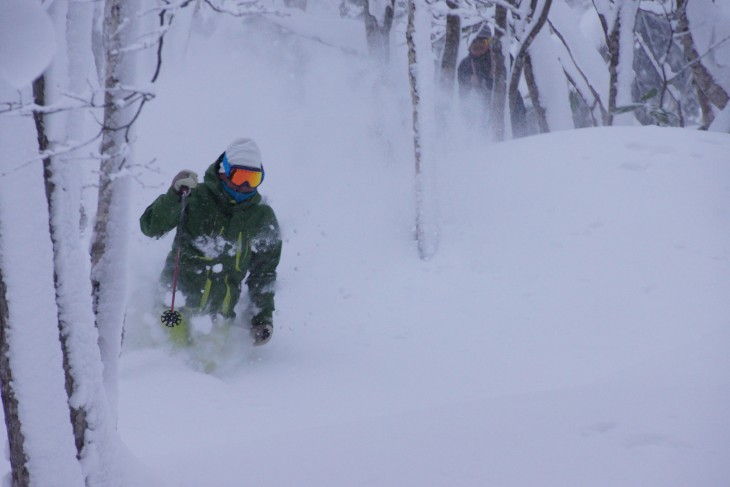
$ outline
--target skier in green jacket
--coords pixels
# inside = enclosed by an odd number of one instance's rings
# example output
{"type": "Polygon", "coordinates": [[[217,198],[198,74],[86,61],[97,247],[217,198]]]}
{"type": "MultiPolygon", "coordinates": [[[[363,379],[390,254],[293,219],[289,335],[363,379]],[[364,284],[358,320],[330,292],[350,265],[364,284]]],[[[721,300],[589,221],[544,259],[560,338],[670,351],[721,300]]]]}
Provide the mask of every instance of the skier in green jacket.
{"type": "MultiPolygon", "coordinates": [[[[180,245],[179,273],[177,287],[185,299],[183,314],[188,319],[190,314],[207,314],[217,319],[221,317],[233,322],[235,318],[234,308],[238,302],[244,277],[248,288],[251,335],[256,345],[267,343],[273,332],[273,319],[276,273],[282,246],[278,224],[273,209],[262,201],[258,188],[265,177],[260,150],[252,139],[240,138],[233,141],[204,174],[204,183],[199,185],[197,173],[185,169],[175,176],[168,191],[157,198],[145,211],[140,219],[141,230],[146,236],[158,238],[180,225],[175,245],[180,245]],[[184,215],[180,217],[183,192],[186,193],[184,215]]],[[[173,248],[167,258],[161,278],[163,285],[171,287],[176,262],[177,248],[173,248]]],[[[189,340],[185,319],[184,324],[185,341],[189,340]]]]}

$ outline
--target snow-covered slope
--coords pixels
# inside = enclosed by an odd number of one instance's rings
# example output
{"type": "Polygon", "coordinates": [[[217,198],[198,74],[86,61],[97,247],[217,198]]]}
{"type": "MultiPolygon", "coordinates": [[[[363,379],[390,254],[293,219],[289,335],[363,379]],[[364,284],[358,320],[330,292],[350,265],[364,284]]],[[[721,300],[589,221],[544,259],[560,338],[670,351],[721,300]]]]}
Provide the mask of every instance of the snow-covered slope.
{"type": "MultiPolygon", "coordinates": [[[[436,198],[440,209],[440,249],[432,261],[419,261],[413,237],[414,201],[407,117],[407,96],[386,95],[375,104],[368,69],[326,47],[239,37],[231,32],[203,41],[193,35],[185,55],[169,66],[155,102],[149,105],[140,124],[139,160],[159,159],[161,174],[144,174],[147,183],[164,185],[182,167],[202,172],[234,136],[251,135],[261,144],[268,176],[262,190],[279,215],[285,240],[278,295],[275,337],[268,346],[254,350],[229,339],[223,367],[210,376],[194,370],[183,358],[151,345],[156,335],[140,315],[171,241],[133,236],[133,287],[127,348],[122,360],[120,430],[128,446],[157,477],[155,486],[344,486],[565,486],[717,487],[730,479],[730,416],[729,302],[730,276],[730,136],[685,130],[652,128],[613,128],[569,131],[493,145],[463,142],[463,133],[442,146],[436,198]],[[241,46],[229,55],[219,48],[225,43],[241,46]]],[[[165,186],[140,188],[134,213],[138,214],[165,186]]]]}
{"type": "MultiPolygon", "coordinates": [[[[286,238],[275,340],[264,349],[241,349],[241,362],[217,377],[200,374],[158,350],[130,351],[123,360],[121,430],[130,448],[173,485],[471,485],[718,486],[728,478],[730,423],[725,409],[730,398],[728,308],[727,292],[730,276],[730,224],[727,207],[730,139],[726,136],[668,129],[605,129],[558,133],[490,147],[490,156],[472,155],[455,162],[443,203],[442,247],[432,262],[419,262],[405,222],[410,211],[408,181],[402,178],[404,206],[387,206],[375,199],[357,202],[358,172],[341,170],[341,183],[351,191],[297,202],[286,185],[272,196],[284,224],[286,238]]],[[[327,161],[312,161],[314,173],[328,171],[327,161]]],[[[141,246],[139,252],[157,249],[155,244],[141,246]]]]}

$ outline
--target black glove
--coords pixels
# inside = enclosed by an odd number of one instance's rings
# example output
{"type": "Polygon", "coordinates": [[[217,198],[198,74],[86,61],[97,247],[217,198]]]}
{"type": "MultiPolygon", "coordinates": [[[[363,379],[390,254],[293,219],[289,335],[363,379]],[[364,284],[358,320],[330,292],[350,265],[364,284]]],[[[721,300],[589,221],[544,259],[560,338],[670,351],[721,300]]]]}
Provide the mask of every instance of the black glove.
{"type": "Polygon", "coordinates": [[[178,194],[182,194],[186,189],[190,190],[194,188],[198,185],[198,175],[193,171],[187,170],[183,170],[178,173],[173,179],[172,184],[172,189],[178,194]]]}
{"type": "Polygon", "coordinates": [[[270,340],[273,333],[273,325],[269,323],[257,323],[252,325],[250,332],[256,346],[266,344],[270,340]]]}

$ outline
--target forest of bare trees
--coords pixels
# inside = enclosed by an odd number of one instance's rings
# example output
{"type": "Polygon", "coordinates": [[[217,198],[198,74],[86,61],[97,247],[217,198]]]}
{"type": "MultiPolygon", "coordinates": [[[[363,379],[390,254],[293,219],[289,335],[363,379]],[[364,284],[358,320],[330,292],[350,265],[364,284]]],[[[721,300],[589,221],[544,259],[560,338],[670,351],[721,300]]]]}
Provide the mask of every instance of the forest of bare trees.
{"type": "MultiPolygon", "coordinates": [[[[223,0],[110,0],[91,2],[56,0],[42,4],[64,41],[50,65],[22,88],[0,85],[0,130],[4,157],[0,171],[0,204],[7,205],[20,173],[37,166],[38,191],[47,203],[39,212],[47,224],[33,235],[48,240],[51,269],[29,282],[14,262],[28,258],[21,242],[11,236],[20,231],[11,218],[0,219],[0,380],[14,486],[42,485],[43,472],[33,456],[42,454],[32,447],[42,440],[60,452],[71,448],[76,463],[64,473],[77,485],[106,486],[117,485],[116,377],[123,332],[127,221],[126,205],[134,173],[134,124],[145,104],[154,100],[152,85],[164,64],[163,37],[180,8],[248,18],[295,15],[309,8],[307,0],[227,2],[223,0]],[[24,407],[23,401],[46,401],[23,391],[29,376],[17,372],[35,358],[26,352],[40,332],[58,352],[59,363],[46,362],[36,373],[63,389],[69,429],[50,437],[33,425],[43,424],[37,409],[24,407]],[[85,208],[81,196],[82,168],[76,163],[81,149],[95,154],[98,177],[96,208],[85,208]],[[55,309],[55,323],[39,323],[43,316],[28,314],[26,303],[44,292],[50,295],[55,309]],[[82,246],[81,228],[89,214],[94,217],[90,252],[82,246]],[[154,73],[151,79],[141,79],[133,58],[141,52],[154,61],[142,71],[154,73]],[[83,131],[87,117],[96,122],[96,133],[83,131]]],[[[344,0],[339,3],[340,18],[360,21],[371,61],[385,71],[395,63],[409,63],[417,174],[428,170],[430,141],[446,106],[459,104],[455,69],[478,29],[489,26],[494,35],[492,43],[493,91],[490,103],[478,109],[488,113],[491,122],[482,135],[497,142],[526,132],[520,124],[528,123],[531,133],[606,125],[658,125],[730,132],[729,80],[718,68],[714,53],[730,44],[730,38],[718,34],[700,43],[714,27],[694,9],[716,9],[712,0],[344,0]],[[576,40],[574,19],[592,13],[603,41],[595,49],[576,40]],[[527,121],[515,117],[519,96],[527,105],[527,121]],[[405,45],[408,56],[397,55],[405,45]]],[[[429,223],[418,210],[419,251],[424,258],[435,251],[428,232],[420,230],[429,223]]]]}
{"type": "MultiPolygon", "coordinates": [[[[557,91],[567,90],[568,98],[560,98],[570,104],[574,127],[614,125],[617,117],[630,114],[621,124],[637,122],[646,125],[709,128],[718,114],[727,107],[727,78],[722,71],[715,68],[713,54],[730,40],[720,34],[713,37],[710,45],[697,46],[692,29],[705,32],[714,28],[703,18],[698,18],[694,26],[690,20],[689,8],[712,9],[713,5],[671,0],[591,0],[568,2],[579,11],[593,13],[598,22],[603,40],[593,54],[602,60],[602,67],[585,56],[585,46],[577,45],[570,30],[578,28],[565,22],[567,3],[548,0],[509,0],[502,2],[483,0],[450,0],[446,2],[424,2],[431,7],[434,20],[432,34],[434,53],[440,62],[439,85],[451,92],[457,60],[464,57],[467,43],[482,26],[487,25],[494,31],[493,66],[496,87],[491,107],[484,107],[492,112],[492,134],[497,140],[505,137],[503,111],[508,108],[514,111],[516,96],[522,96],[529,100],[532,122],[538,132],[552,131],[545,104],[557,91]],[[564,79],[559,82],[540,74],[533,61],[537,56],[541,66],[550,61],[545,55],[551,55],[563,71],[564,79]],[[545,43],[552,44],[549,50],[544,49],[545,43]]],[[[405,2],[350,1],[343,2],[342,13],[358,15],[358,5],[370,12],[364,18],[372,55],[378,58],[391,35],[394,14],[396,19],[405,16],[405,2]]],[[[727,126],[718,124],[716,129],[727,132],[727,126]]]]}

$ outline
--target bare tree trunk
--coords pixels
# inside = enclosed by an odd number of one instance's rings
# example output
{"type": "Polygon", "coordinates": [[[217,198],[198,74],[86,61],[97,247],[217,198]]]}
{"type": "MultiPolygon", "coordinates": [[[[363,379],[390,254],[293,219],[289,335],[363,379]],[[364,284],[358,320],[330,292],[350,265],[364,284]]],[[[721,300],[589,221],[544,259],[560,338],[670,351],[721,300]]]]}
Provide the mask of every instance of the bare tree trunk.
{"type": "Polygon", "coordinates": [[[371,14],[369,0],[364,0],[364,18],[367,43],[371,57],[386,66],[389,61],[390,47],[390,34],[392,27],[394,16],[394,8],[395,0],[390,0],[381,19],[371,14]]]}
{"type": "MultiPolygon", "coordinates": [[[[606,125],[612,125],[616,108],[617,86],[618,75],[617,70],[619,62],[619,30],[617,24],[611,32],[606,32],[607,36],[607,47],[609,55],[609,86],[608,109],[607,117],[605,121],[606,125]]],[[[620,23],[620,18],[616,18],[616,24],[620,23]]]]}
{"type": "Polygon", "coordinates": [[[420,117],[420,105],[421,103],[419,91],[418,78],[416,74],[418,58],[415,40],[414,40],[416,7],[415,0],[409,0],[408,7],[408,22],[406,34],[408,46],[409,79],[410,83],[412,104],[413,135],[416,183],[417,187],[416,196],[417,200],[416,207],[416,236],[419,250],[419,254],[423,259],[425,254],[424,243],[425,239],[422,206],[422,192],[419,186],[422,178],[422,147],[420,117]]]}
{"type": "Polygon", "coordinates": [[[698,102],[702,116],[702,124],[700,128],[705,130],[708,129],[714,120],[715,115],[713,110],[711,101],[702,89],[696,77],[692,81],[692,85],[696,88],[698,102]]]}
{"type": "Polygon", "coordinates": [[[715,81],[712,75],[702,63],[700,55],[696,49],[693,37],[690,28],[686,10],[687,8],[687,0],[677,0],[678,10],[678,31],[684,50],[685,58],[691,66],[694,84],[697,88],[698,96],[703,118],[703,127],[710,127],[715,116],[710,103],[721,110],[725,108],[729,99],[728,93],[715,81]]]}
{"type": "MultiPolygon", "coordinates": [[[[622,35],[634,35],[633,24],[638,6],[638,0],[620,0],[614,5],[613,22],[611,26],[606,16],[608,12],[602,12],[596,5],[596,10],[605,36],[609,59],[609,85],[608,112],[604,121],[606,125],[613,125],[619,102],[620,90],[623,94],[621,102],[626,105],[631,103],[630,96],[631,86],[623,86],[621,82],[629,83],[633,76],[628,76],[624,72],[622,77],[620,71],[632,69],[633,49],[622,52],[622,44],[621,39],[622,35]],[[626,12],[635,14],[632,19],[626,12]]],[[[633,42],[629,45],[633,46],[633,42]]]]}
{"type": "Polygon", "coordinates": [[[525,56],[524,67],[525,77],[533,107],[535,111],[539,129],[541,133],[546,133],[550,131],[545,109],[542,104],[538,87],[534,75],[531,56],[528,52],[525,56]]]}
{"type": "MultiPolygon", "coordinates": [[[[523,41],[518,52],[515,57],[514,63],[511,69],[508,91],[508,95],[512,126],[514,133],[523,130],[519,125],[524,124],[524,120],[517,120],[520,114],[517,104],[517,97],[520,96],[518,88],[523,68],[528,57],[529,48],[533,41],[547,21],[549,11],[552,4],[552,0],[545,0],[543,7],[539,14],[537,20],[531,23],[529,32],[523,41]]],[[[537,5],[537,1],[533,0],[531,4],[531,14],[528,16],[533,17],[536,13],[537,5]]],[[[546,122],[545,127],[548,127],[546,122]]]]}
{"type": "Polygon", "coordinates": [[[494,136],[497,141],[501,141],[505,139],[505,115],[507,92],[507,57],[505,53],[508,47],[504,45],[504,35],[507,31],[507,9],[501,4],[497,4],[495,8],[495,23],[496,27],[491,50],[493,75],[493,86],[491,98],[491,124],[494,136]]]}
{"type": "MultiPolygon", "coordinates": [[[[76,457],[72,432],[68,420],[68,399],[64,388],[58,332],[51,320],[42,319],[54,313],[46,308],[49,296],[44,291],[50,291],[45,270],[45,251],[28,252],[28,239],[39,238],[43,233],[36,224],[34,230],[24,232],[22,237],[8,235],[12,229],[0,228],[0,395],[2,399],[9,448],[8,452],[13,487],[23,487],[47,485],[82,486],[84,482],[81,466],[76,457]],[[29,258],[39,260],[22,268],[10,263],[29,258]],[[29,272],[34,279],[27,283],[29,272]],[[55,485],[51,479],[59,479],[55,485]]],[[[33,249],[39,249],[37,240],[33,240],[33,249]]],[[[38,219],[31,216],[30,220],[37,224],[38,219]]]]}
{"type": "MultiPolygon", "coordinates": [[[[2,266],[0,266],[0,392],[2,400],[9,447],[9,458],[11,466],[12,482],[12,487],[28,487],[30,483],[30,476],[27,463],[28,459],[25,450],[25,439],[21,427],[21,421],[18,410],[19,405],[14,388],[14,376],[11,365],[10,356],[10,349],[7,337],[10,328],[6,286],[3,277],[2,266]]],[[[0,228],[0,240],[2,237],[3,228],[0,228]]]]}
{"type": "Polygon", "coordinates": [[[406,34],[408,49],[409,77],[411,90],[415,171],[416,203],[416,235],[419,257],[426,261],[436,252],[437,242],[437,229],[433,207],[434,196],[431,191],[429,175],[433,165],[432,142],[429,138],[435,136],[433,124],[435,102],[433,98],[433,56],[427,56],[431,50],[430,31],[430,16],[426,0],[408,0],[408,23],[406,34]]]}
{"type": "MultiPolygon", "coordinates": [[[[59,230],[50,217],[49,222],[49,229],[54,250],[54,287],[56,291],[56,299],[59,306],[58,310],[59,336],[63,353],[63,363],[66,391],[69,399],[78,386],[71,371],[69,360],[68,330],[73,324],[64,321],[62,317],[64,302],[59,293],[61,286],[59,270],[62,265],[59,254],[59,230]]],[[[86,413],[85,409],[70,406],[70,417],[78,458],[85,442],[85,433],[88,426],[86,419],[86,413]]],[[[43,160],[45,191],[50,216],[54,214],[54,194],[58,188],[54,182],[51,156],[45,156],[43,160]]],[[[48,153],[50,146],[44,115],[36,110],[34,117],[37,133],[38,143],[40,154],[48,153]]],[[[39,106],[46,106],[46,76],[40,76],[33,84],[33,92],[35,104],[39,106]]]]}
{"type": "MultiPolygon", "coordinates": [[[[461,30],[461,16],[457,13],[452,14],[448,14],[446,20],[445,44],[441,62],[440,81],[440,86],[443,91],[450,94],[453,92],[455,82],[461,30]]],[[[459,6],[452,0],[447,0],[448,8],[455,9],[459,6]]]]}
{"type": "MultiPolygon", "coordinates": [[[[43,159],[45,190],[49,218],[48,224],[53,254],[53,274],[59,335],[62,351],[65,385],[77,458],[82,460],[81,465],[88,485],[114,486],[118,484],[119,471],[115,445],[118,439],[110,418],[102,377],[102,366],[92,305],[91,288],[88,275],[89,259],[87,251],[81,244],[79,221],[81,201],[81,176],[78,164],[73,161],[74,151],[71,147],[70,157],[53,153],[55,148],[81,138],[85,119],[83,109],[77,109],[51,114],[34,113],[40,153],[46,155],[43,159]]],[[[82,100],[86,84],[91,34],[91,6],[80,2],[68,3],[63,0],[57,0],[51,9],[58,30],[65,33],[65,43],[59,40],[59,48],[66,52],[66,56],[59,56],[45,75],[40,77],[33,85],[34,98],[38,106],[50,105],[64,97],[63,92],[82,100]]]]}
{"type": "Polygon", "coordinates": [[[616,107],[617,85],[617,69],[619,61],[619,30],[618,26],[621,17],[617,14],[613,26],[609,26],[608,20],[606,16],[608,12],[602,12],[594,0],[594,7],[598,16],[606,42],[606,47],[608,52],[609,86],[609,92],[607,105],[607,110],[603,118],[604,125],[612,125],[616,107]]]}
{"type": "Polygon", "coordinates": [[[586,105],[590,110],[590,115],[593,126],[599,126],[600,124],[596,114],[596,109],[600,114],[602,123],[605,124],[608,117],[608,113],[601,99],[601,96],[597,89],[593,86],[588,77],[576,60],[571,48],[565,38],[553,23],[548,19],[549,24],[552,32],[562,43],[570,57],[576,70],[590,93],[590,98],[587,93],[582,93],[579,86],[579,83],[566,72],[565,73],[569,82],[575,89],[577,94],[582,98],[586,105]]]}
{"type": "MultiPolygon", "coordinates": [[[[458,55],[461,32],[461,18],[458,13],[447,14],[446,24],[446,28],[444,44],[438,76],[439,77],[436,108],[438,114],[437,118],[441,127],[441,133],[447,130],[448,122],[454,102],[454,92],[458,59],[458,55]]],[[[448,0],[447,5],[452,9],[456,9],[458,5],[457,1],[452,0],[448,0]]]]}
{"type": "Polygon", "coordinates": [[[104,369],[104,379],[111,408],[116,408],[118,359],[120,355],[124,316],[126,284],[126,244],[128,223],[127,213],[129,194],[129,176],[125,174],[130,164],[130,142],[132,126],[141,108],[138,96],[131,88],[135,83],[132,53],[127,50],[132,41],[135,7],[132,0],[106,0],[103,31],[105,58],[105,100],[104,123],[101,148],[102,158],[100,165],[98,206],[91,251],[92,269],[93,304],[99,336],[99,342],[104,369]]]}
{"type": "MultiPolygon", "coordinates": [[[[6,174],[0,177],[0,384],[8,436],[13,486],[42,485],[56,485],[81,486],[84,481],[69,419],[69,409],[55,304],[53,300],[53,276],[49,267],[52,261],[46,206],[40,203],[26,208],[13,219],[11,213],[18,213],[18,196],[42,202],[45,190],[41,185],[42,169],[37,163],[24,168],[20,174],[6,174]]],[[[0,142],[10,161],[22,154],[38,153],[14,138],[25,140],[34,133],[33,121],[23,119],[12,122],[0,119],[0,142]]],[[[35,84],[35,89],[42,89],[46,80],[42,77],[35,84]]],[[[39,122],[38,113],[34,113],[34,121],[39,122]]],[[[30,89],[23,90],[26,97],[30,89]]],[[[44,145],[49,142],[42,136],[44,145]]]]}

